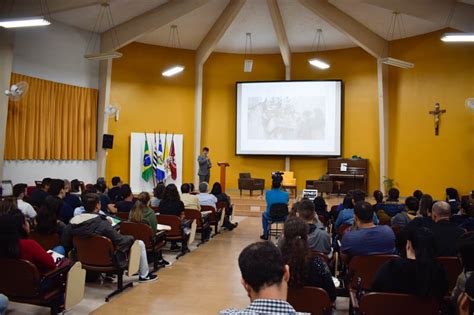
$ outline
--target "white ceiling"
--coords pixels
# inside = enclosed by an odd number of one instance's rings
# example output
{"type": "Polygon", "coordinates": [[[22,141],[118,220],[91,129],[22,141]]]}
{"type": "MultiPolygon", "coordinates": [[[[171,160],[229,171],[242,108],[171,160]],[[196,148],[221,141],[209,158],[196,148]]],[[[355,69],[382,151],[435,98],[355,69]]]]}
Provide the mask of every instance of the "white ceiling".
{"type": "MultiPolygon", "coordinates": [[[[252,53],[279,53],[279,48],[266,0],[248,0],[217,45],[216,51],[244,53],[245,49],[246,32],[252,33],[252,53]]],[[[321,28],[323,32],[324,45],[323,50],[337,49],[356,46],[349,38],[327,23],[303,6],[296,0],[278,0],[291,51],[298,52],[315,50],[315,39],[316,29],[321,28]]],[[[329,0],[329,2],[364,25],[377,34],[389,40],[404,37],[409,37],[437,30],[446,27],[446,19],[442,17],[436,22],[432,22],[404,14],[401,15],[403,21],[404,31],[396,30],[394,38],[387,36],[393,13],[389,10],[366,3],[361,0],[329,0]]],[[[196,49],[200,43],[229,2],[229,0],[210,0],[207,4],[152,32],[143,35],[137,40],[144,43],[165,46],[170,46],[169,39],[170,25],[177,25],[180,37],[181,48],[196,49]]],[[[110,6],[116,26],[149,10],[168,2],[168,0],[110,0],[110,6]]],[[[93,29],[100,6],[95,5],[52,14],[52,19],[87,30],[93,29]]],[[[459,0],[473,6],[474,0],[459,0]]],[[[108,25],[101,25],[100,32],[106,30],[108,25]]],[[[409,3],[414,0],[399,0],[409,3]]]]}

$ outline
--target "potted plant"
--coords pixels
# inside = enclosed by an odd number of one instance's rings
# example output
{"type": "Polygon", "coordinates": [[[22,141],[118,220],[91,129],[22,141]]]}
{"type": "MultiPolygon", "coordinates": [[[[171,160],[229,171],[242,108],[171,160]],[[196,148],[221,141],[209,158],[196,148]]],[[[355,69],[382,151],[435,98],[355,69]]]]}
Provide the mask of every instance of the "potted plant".
{"type": "Polygon", "coordinates": [[[384,176],[383,185],[384,183],[385,192],[387,193],[390,189],[395,187],[398,186],[394,179],[386,176],[384,176]]]}

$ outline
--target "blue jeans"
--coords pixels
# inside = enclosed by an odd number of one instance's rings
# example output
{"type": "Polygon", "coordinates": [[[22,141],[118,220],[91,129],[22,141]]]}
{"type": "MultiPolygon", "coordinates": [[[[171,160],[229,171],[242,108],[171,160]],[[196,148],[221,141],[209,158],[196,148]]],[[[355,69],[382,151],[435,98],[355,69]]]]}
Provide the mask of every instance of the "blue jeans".
{"type": "Polygon", "coordinates": [[[0,315],[1,315],[5,314],[8,304],[8,299],[5,295],[1,294],[0,295],[0,315]]]}

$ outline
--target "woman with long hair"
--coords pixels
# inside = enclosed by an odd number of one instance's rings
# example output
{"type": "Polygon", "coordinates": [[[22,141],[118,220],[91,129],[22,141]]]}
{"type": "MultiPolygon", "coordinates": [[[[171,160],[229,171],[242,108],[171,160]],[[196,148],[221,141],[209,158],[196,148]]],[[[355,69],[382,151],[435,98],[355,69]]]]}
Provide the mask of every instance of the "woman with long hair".
{"type": "Polygon", "coordinates": [[[62,207],[64,202],[60,199],[53,196],[48,196],[45,200],[38,212],[36,218],[36,224],[35,231],[41,234],[49,234],[58,233],[60,236],[66,225],[60,220],[60,215],[62,207]]]}
{"type": "Polygon", "coordinates": [[[163,196],[163,199],[161,200],[159,210],[160,214],[171,215],[175,215],[182,218],[184,217],[184,204],[181,200],[178,190],[175,184],[170,184],[166,186],[163,196]]]}
{"type": "Polygon", "coordinates": [[[285,264],[289,265],[290,271],[290,278],[288,284],[290,288],[297,288],[305,286],[310,286],[319,287],[325,290],[333,302],[336,298],[336,289],[329,269],[323,259],[320,256],[312,257],[308,243],[308,225],[301,219],[297,217],[291,217],[285,222],[282,241],[279,244],[285,264]]]}
{"type": "Polygon", "coordinates": [[[435,243],[433,233],[428,229],[423,227],[409,231],[407,235],[406,254],[406,258],[396,258],[389,261],[382,265],[376,274],[372,287],[372,291],[396,293],[401,293],[415,295],[420,297],[441,299],[448,293],[448,283],[445,271],[441,264],[437,260],[435,254],[435,243]]]}
{"type": "Polygon", "coordinates": [[[215,182],[212,187],[211,194],[215,196],[217,198],[218,202],[225,202],[226,204],[224,221],[223,226],[227,229],[231,231],[236,227],[239,225],[236,223],[232,223],[230,220],[230,216],[232,215],[233,211],[233,205],[232,205],[230,196],[229,196],[222,191],[222,187],[220,183],[219,182],[215,182]]]}
{"type": "Polygon", "coordinates": [[[159,182],[153,190],[153,196],[151,199],[151,206],[154,207],[158,207],[160,203],[163,198],[165,189],[165,186],[163,182],[159,182]]]}
{"type": "Polygon", "coordinates": [[[149,206],[150,200],[150,196],[147,192],[143,192],[138,195],[137,200],[131,211],[129,215],[129,221],[139,223],[144,223],[148,225],[152,228],[154,235],[157,231],[157,223],[156,216],[153,210],[149,206]]]}

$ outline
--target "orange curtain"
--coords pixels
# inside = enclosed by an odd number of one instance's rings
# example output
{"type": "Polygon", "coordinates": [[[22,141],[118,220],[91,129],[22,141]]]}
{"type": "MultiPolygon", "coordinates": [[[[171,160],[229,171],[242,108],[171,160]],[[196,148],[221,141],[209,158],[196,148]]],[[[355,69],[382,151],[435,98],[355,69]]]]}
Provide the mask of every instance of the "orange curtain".
{"type": "Polygon", "coordinates": [[[11,83],[25,81],[30,85],[27,93],[21,100],[16,102],[10,101],[8,110],[5,155],[5,160],[96,160],[97,101],[99,92],[95,89],[78,87],[40,79],[18,74],[12,72],[11,83]]]}

